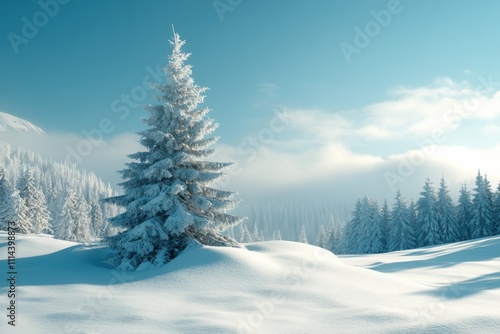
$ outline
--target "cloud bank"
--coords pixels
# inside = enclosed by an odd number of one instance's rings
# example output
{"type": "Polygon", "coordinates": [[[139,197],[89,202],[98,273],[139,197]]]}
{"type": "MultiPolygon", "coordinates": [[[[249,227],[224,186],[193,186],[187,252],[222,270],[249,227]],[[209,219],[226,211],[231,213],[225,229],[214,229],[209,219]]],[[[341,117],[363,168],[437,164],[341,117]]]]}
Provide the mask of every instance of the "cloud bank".
{"type": "Polygon", "coordinates": [[[392,200],[395,191],[400,188],[410,197],[416,199],[426,177],[430,176],[437,183],[441,177],[445,176],[452,190],[457,192],[462,182],[473,185],[474,177],[479,169],[488,176],[495,187],[500,177],[500,173],[497,168],[500,151],[500,141],[494,141],[494,135],[500,133],[500,93],[495,88],[496,84],[491,78],[479,80],[480,84],[474,87],[468,82],[456,82],[448,78],[438,78],[426,87],[398,87],[389,91],[386,100],[365,106],[359,110],[333,111],[314,109],[296,109],[284,108],[280,112],[285,128],[268,135],[273,126],[257,130],[237,145],[224,145],[219,148],[218,159],[235,161],[236,165],[225,182],[230,188],[241,189],[254,196],[272,193],[303,194],[305,198],[330,198],[335,201],[353,200],[367,192],[373,196],[392,200]]]}
{"type": "MultiPolygon", "coordinates": [[[[366,192],[372,197],[392,199],[398,187],[410,198],[416,199],[426,177],[430,176],[436,184],[442,175],[446,176],[452,192],[459,190],[461,181],[471,185],[478,169],[487,174],[494,186],[500,179],[498,160],[500,153],[500,141],[494,141],[500,132],[500,93],[486,84],[473,87],[467,82],[455,82],[448,78],[437,78],[431,85],[423,87],[398,87],[389,91],[386,99],[357,110],[337,111],[283,108],[271,116],[267,127],[255,131],[236,143],[218,143],[215,160],[236,162],[217,186],[238,191],[244,197],[287,196],[307,200],[333,201],[349,205],[366,192]]],[[[14,145],[24,147],[56,160],[69,162],[96,173],[106,181],[116,185],[121,180],[116,171],[121,170],[128,159],[126,155],[141,150],[136,134],[120,134],[109,140],[92,140],[73,134],[28,135],[20,133],[10,133],[0,138],[14,145]]],[[[272,94],[279,88],[269,83],[263,87],[272,94]]]]}

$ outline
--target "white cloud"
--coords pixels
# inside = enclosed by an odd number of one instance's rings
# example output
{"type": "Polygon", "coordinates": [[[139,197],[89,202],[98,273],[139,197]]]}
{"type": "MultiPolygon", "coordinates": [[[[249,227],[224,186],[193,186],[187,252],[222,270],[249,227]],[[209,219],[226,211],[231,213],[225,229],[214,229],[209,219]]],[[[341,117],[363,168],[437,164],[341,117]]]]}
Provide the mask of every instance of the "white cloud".
{"type": "Polygon", "coordinates": [[[476,149],[469,148],[470,142],[464,140],[460,143],[460,129],[465,126],[469,134],[477,131],[478,135],[485,133],[493,134],[500,129],[491,122],[500,117],[500,94],[485,86],[472,87],[468,82],[457,82],[445,77],[435,80],[431,85],[424,87],[399,87],[390,91],[385,101],[371,104],[361,109],[336,112],[314,109],[284,109],[281,113],[288,123],[284,130],[274,134],[273,141],[256,146],[250,151],[241,150],[242,145],[220,146],[219,159],[237,161],[236,173],[230,177],[228,188],[239,190],[243,193],[283,191],[294,192],[290,189],[310,194],[327,194],[341,200],[358,196],[366,191],[374,195],[392,199],[394,190],[399,187],[416,197],[426,176],[430,174],[437,183],[443,174],[457,189],[461,182],[473,180],[478,168],[487,173],[496,183],[500,178],[495,162],[500,153],[500,147],[476,149]],[[361,146],[365,152],[376,152],[380,145],[385,146],[386,156],[382,157],[375,154],[361,154],[355,150],[361,146]],[[432,146],[419,147],[418,141],[432,146]],[[452,131],[455,135],[452,143],[449,135],[452,131]],[[443,135],[436,135],[436,130],[442,131],[443,135]]]}
{"type": "Polygon", "coordinates": [[[238,163],[229,172],[229,177],[222,181],[219,186],[238,191],[246,197],[271,195],[284,193],[290,196],[299,194],[305,199],[326,199],[344,204],[351,204],[357,197],[366,193],[379,199],[385,198],[392,201],[396,189],[400,188],[407,197],[416,200],[426,177],[430,176],[437,186],[441,176],[445,176],[454,196],[458,191],[462,182],[466,182],[471,188],[478,169],[487,174],[494,185],[500,180],[500,171],[498,171],[496,157],[500,156],[500,145],[489,150],[474,150],[467,147],[436,145],[384,157],[356,153],[343,145],[336,143],[326,143],[321,146],[304,149],[297,152],[284,152],[273,146],[261,147],[253,159],[241,154],[236,147],[224,145],[220,146],[216,159],[222,161],[234,161],[238,163]]]}
{"type": "Polygon", "coordinates": [[[482,132],[486,134],[487,135],[499,135],[500,133],[500,126],[495,125],[491,124],[487,124],[489,125],[485,125],[482,129],[482,132]]]}
{"type": "Polygon", "coordinates": [[[474,88],[467,82],[455,82],[448,78],[437,78],[429,87],[398,87],[388,92],[388,98],[384,101],[373,103],[359,110],[352,110],[337,112],[330,112],[314,109],[292,109],[284,111],[290,120],[293,128],[323,140],[340,140],[348,142],[353,138],[369,140],[376,139],[391,139],[428,136],[437,130],[447,132],[459,129],[464,124],[472,120],[476,121],[478,128],[500,117],[500,92],[492,92],[492,87],[480,86],[474,88]]]}
{"type": "MultiPolygon", "coordinates": [[[[442,174],[448,179],[452,190],[457,190],[461,181],[472,182],[478,169],[488,174],[494,185],[500,178],[500,172],[497,167],[497,158],[500,154],[500,146],[478,150],[467,147],[467,143],[453,145],[443,142],[423,148],[416,147],[414,141],[405,149],[389,150],[408,136],[428,134],[438,126],[447,131],[455,130],[466,124],[477,128],[478,133],[498,134],[500,130],[491,120],[500,116],[500,93],[472,90],[467,82],[457,83],[442,77],[428,87],[406,88],[400,87],[391,91],[387,100],[367,106],[359,110],[351,110],[334,113],[316,109],[286,109],[281,112],[286,121],[271,122],[266,131],[273,131],[272,141],[259,142],[257,133],[253,136],[258,145],[253,146],[244,142],[231,145],[217,144],[218,153],[213,160],[224,161],[234,161],[238,163],[229,173],[229,178],[220,183],[222,187],[238,191],[245,196],[261,196],[279,192],[349,204],[366,191],[373,196],[392,200],[394,188],[399,187],[410,197],[416,198],[425,178],[430,174],[437,184],[442,174]],[[461,123],[443,124],[443,114],[448,110],[456,110],[472,99],[479,101],[477,109],[469,108],[469,116],[461,123]],[[385,157],[357,152],[352,143],[363,142],[366,153],[381,145],[387,145],[389,153],[385,157]],[[397,176],[390,181],[388,175],[397,176]],[[471,124],[466,122],[470,119],[475,119],[471,124]]],[[[124,168],[125,162],[129,161],[126,155],[141,150],[136,134],[124,134],[105,141],[90,141],[80,136],[69,134],[48,134],[44,136],[32,136],[20,133],[7,135],[6,141],[41,153],[56,160],[78,161],[80,167],[93,171],[106,180],[115,184],[121,181],[116,171],[124,168]],[[82,153],[79,160],[72,152],[82,153]],[[89,153],[84,149],[91,147],[89,153]]]]}

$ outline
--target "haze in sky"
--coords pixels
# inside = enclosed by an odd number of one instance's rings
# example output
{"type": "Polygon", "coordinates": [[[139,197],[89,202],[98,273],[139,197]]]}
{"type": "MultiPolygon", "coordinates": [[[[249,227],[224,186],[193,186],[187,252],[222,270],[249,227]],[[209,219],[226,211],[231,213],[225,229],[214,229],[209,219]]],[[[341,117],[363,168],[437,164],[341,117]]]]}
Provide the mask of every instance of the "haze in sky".
{"type": "Polygon", "coordinates": [[[168,41],[172,36],[172,24],[186,43],[185,51],[193,53],[189,60],[197,85],[210,87],[204,104],[212,109],[211,116],[221,125],[216,134],[221,137],[216,158],[238,162],[225,183],[227,187],[249,194],[273,191],[321,193],[335,193],[338,198],[361,196],[366,191],[373,195],[391,198],[398,187],[415,197],[428,174],[437,182],[442,174],[448,178],[452,189],[458,189],[460,181],[472,181],[478,168],[488,175],[494,185],[500,178],[496,162],[500,152],[500,67],[498,63],[499,46],[493,34],[500,29],[500,22],[497,18],[500,3],[492,0],[459,3],[409,0],[361,1],[266,1],[262,0],[168,1],[27,0],[22,2],[4,1],[0,3],[0,92],[0,110],[33,122],[47,133],[43,138],[12,134],[5,139],[94,171],[113,183],[120,182],[116,170],[122,169],[127,154],[140,150],[135,133],[142,130],[143,105],[154,102],[155,93],[147,84],[163,81],[161,70],[170,51],[168,41]]]}

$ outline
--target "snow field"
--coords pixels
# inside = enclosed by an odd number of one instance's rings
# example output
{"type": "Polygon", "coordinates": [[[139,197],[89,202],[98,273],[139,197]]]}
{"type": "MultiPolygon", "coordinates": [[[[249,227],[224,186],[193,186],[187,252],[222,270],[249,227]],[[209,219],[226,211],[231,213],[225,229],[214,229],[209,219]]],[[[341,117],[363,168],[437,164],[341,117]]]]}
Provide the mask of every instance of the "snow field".
{"type": "MultiPolygon", "coordinates": [[[[48,235],[18,235],[18,324],[16,330],[23,333],[297,333],[496,333],[500,325],[499,301],[500,297],[500,237],[480,239],[466,242],[384,254],[338,257],[325,250],[309,245],[285,241],[273,241],[249,244],[245,248],[224,248],[193,245],[174,260],[162,267],[133,272],[119,272],[101,262],[108,256],[106,248],[96,245],[84,245],[53,239],[48,235]]],[[[0,267],[6,268],[6,232],[0,232],[0,267]]],[[[4,320],[0,326],[2,334],[13,332],[4,320]]],[[[0,294],[5,295],[6,287],[2,284],[0,294]]]]}

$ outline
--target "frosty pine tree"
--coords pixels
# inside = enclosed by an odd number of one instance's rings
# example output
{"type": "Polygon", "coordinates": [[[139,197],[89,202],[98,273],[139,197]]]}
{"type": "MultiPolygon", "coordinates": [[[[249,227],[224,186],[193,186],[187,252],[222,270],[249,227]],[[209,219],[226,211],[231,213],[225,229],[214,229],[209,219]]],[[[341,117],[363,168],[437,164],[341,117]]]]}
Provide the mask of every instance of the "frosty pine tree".
{"type": "Polygon", "coordinates": [[[127,230],[107,239],[109,244],[115,255],[109,262],[124,270],[134,270],[152,265],[162,265],[173,259],[193,240],[206,245],[229,246],[239,246],[236,241],[221,234],[224,230],[241,222],[242,218],[229,215],[227,211],[234,208],[236,203],[233,199],[234,193],[208,187],[223,176],[223,169],[231,164],[203,161],[214,154],[214,149],[208,148],[218,140],[214,137],[206,138],[219,126],[207,116],[209,108],[198,108],[204,99],[205,88],[195,85],[191,75],[191,66],[183,64],[190,55],[180,51],[184,43],[176,32],[171,40],[172,50],[167,66],[163,69],[167,75],[167,83],[154,85],[160,94],[159,99],[162,104],[146,106],[150,116],[145,121],[149,127],[140,134],[141,138],[140,142],[147,150],[129,155],[136,162],[130,162],[121,173],[125,181],[121,185],[124,190],[124,195],[105,200],[124,207],[126,211],[112,218],[110,223],[127,230]]]}

